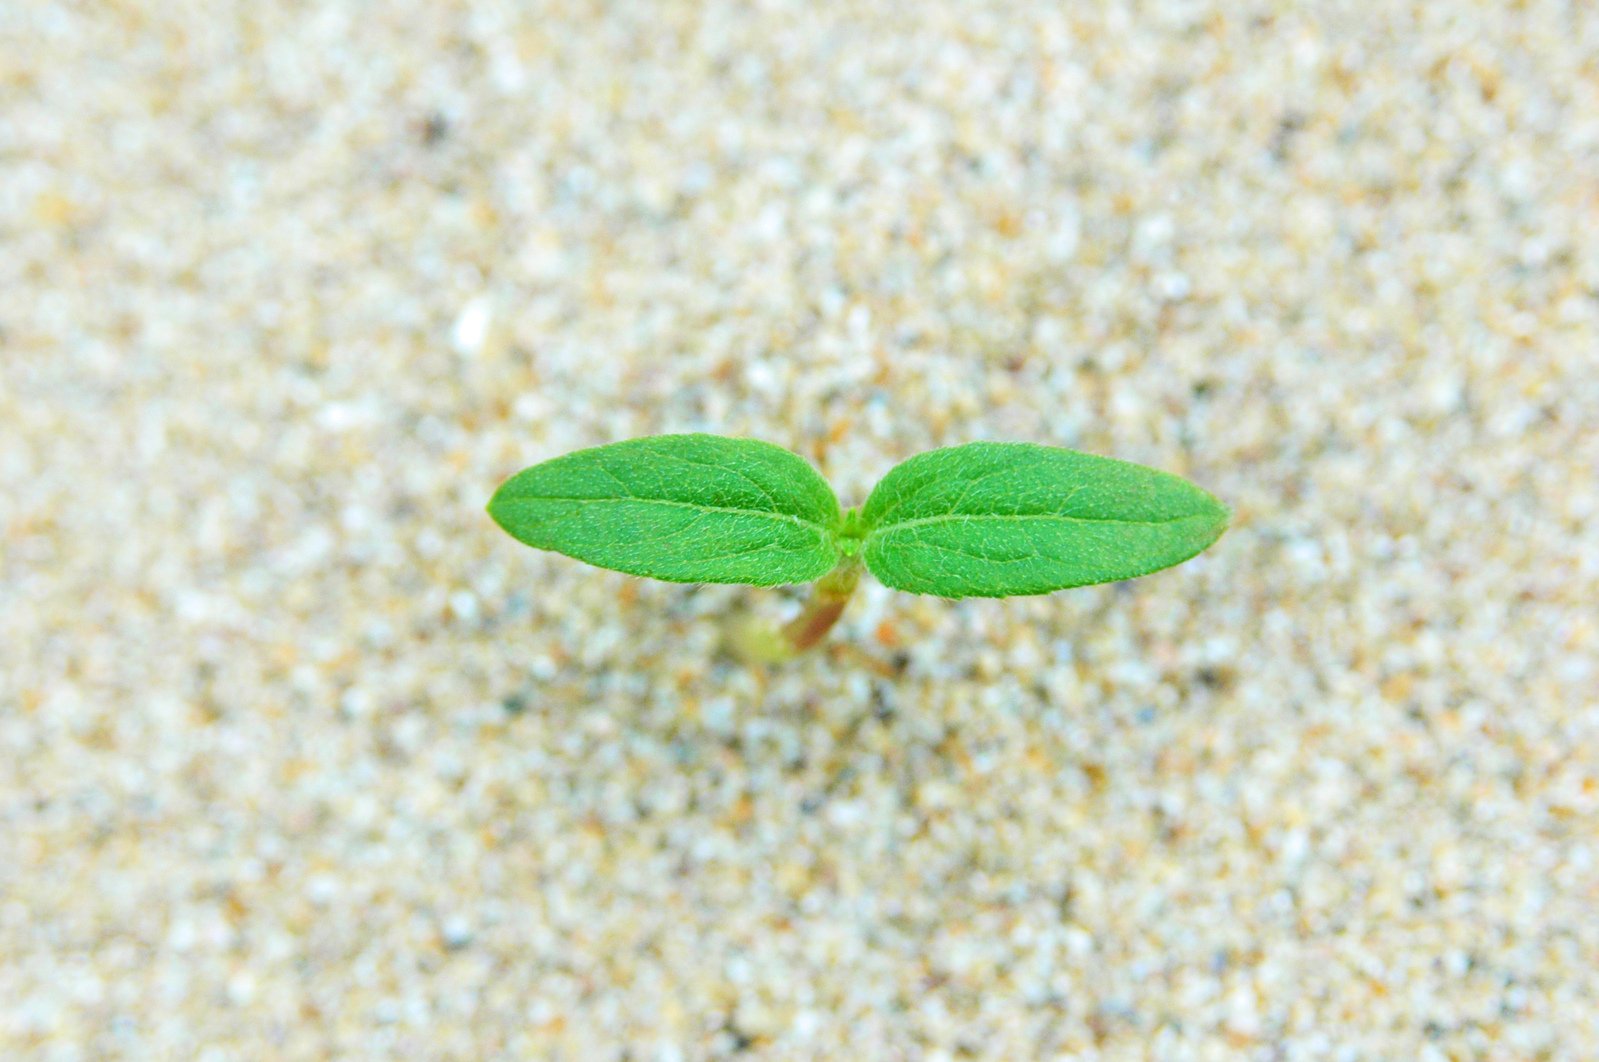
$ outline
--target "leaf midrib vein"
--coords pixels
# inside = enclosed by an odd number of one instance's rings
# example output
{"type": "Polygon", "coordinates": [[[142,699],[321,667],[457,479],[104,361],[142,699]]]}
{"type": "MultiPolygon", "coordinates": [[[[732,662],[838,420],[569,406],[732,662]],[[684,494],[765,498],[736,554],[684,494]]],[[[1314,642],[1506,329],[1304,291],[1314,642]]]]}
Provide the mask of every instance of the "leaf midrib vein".
{"type": "Polygon", "coordinates": [[[610,498],[587,498],[543,495],[531,496],[524,495],[505,500],[510,504],[535,504],[543,502],[565,502],[581,504],[645,504],[688,509],[702,513],[715,513],[763,518],[791,523],[816,532],[825,539],[829,533],[826,527],[793,514],[708,505],[632,495],[610,498]]]}
{"type": "Polygon", "coordinates": [[[1004,522],[1042,520],[1075,523],[1156,526],[1203,518],[1206,514],[1196,513],[1156,520],[1138,520],[1111,518],[1072,516],[1061,514],[960,514],[951,513],[911,519],[888,525],[880,525],[871,531],[872,535],[886,534],[937,523],[952,522],[967,523],[977,521],[997,521],[1004,522]]]}

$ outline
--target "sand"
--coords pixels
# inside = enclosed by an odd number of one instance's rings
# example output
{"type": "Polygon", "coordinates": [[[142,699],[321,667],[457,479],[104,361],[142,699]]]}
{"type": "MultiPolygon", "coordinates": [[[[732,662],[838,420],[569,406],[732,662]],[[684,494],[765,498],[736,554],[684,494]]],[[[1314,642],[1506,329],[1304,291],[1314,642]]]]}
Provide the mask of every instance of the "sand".
{"type": "Polygon", "coordinates": [[[1599,1048],[1599,7],[1583,3],[1050,3],[467,4],[11,3],[0,5],[0,1056],[9,1059],[1589,1059],[1599,1048]],[[717,651],[730,613],[792,614],[797,592],[641,582],[517,545],[482,513],[491,490],[517,468],[587,444],[684,429],[764,438],[804,453],[854,504],[892,464],[926,448],[985,438],[1064,444],[1188,475],[1236,508],[1235,527],[1199,560],[1132,583],[1019,600],[946,602],[866,586],[823,651],[783,668],[749,667],[717,651]]]}

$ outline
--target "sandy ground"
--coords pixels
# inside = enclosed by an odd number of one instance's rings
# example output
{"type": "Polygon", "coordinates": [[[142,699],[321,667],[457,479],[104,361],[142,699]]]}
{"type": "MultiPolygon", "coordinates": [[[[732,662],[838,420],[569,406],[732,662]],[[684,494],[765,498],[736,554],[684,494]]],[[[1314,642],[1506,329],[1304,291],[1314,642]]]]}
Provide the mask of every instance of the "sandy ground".
{"type": "Polygon", "coordinates": [[[1582,2],[708,3],[7,3],[0,15],[0,1058],[25,1059],[1504,1059],[1599,1058],[1599,6],[1582,2]],[[980,437],[1056,442],[1189,475],[1236,507],[1236,527],[1202,559],[1135,583],[1006,602],[949,602],[867,589],[822,654],[783,669],[748,668],[716,652],[730,610],[792,611],[795,593],[644,583],[517,546],[481,510],[494,485],[519,467],[580,446],[672,429],[765,437],[810,457],[852,502],[906,455],[980,437]]]}

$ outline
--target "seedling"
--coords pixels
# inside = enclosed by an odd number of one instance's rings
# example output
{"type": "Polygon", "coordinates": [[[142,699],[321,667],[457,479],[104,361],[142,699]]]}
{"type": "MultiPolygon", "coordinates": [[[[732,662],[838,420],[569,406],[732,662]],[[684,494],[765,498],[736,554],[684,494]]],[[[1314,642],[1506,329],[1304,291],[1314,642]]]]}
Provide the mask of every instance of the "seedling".
{"type": "Polygon", "coordinates": [[[951,598],[1029,595],[1140,576],[1181,563],[1210,546],[1226,529],[1230,510],[1213,496],[1178,476],[1132,463],[1053,447],[1021,443],[979,442],[921,453],[890,470],[860,507],[844,510],[826,481],[799,456],[770,443],[702,434],[649,436],[577,451],[524,469],[501,485],[487,507],[494,521],[521,542],[625,573],[671,581],[765,586],[814,582],[812,596],[798,617],[777,632],[743,629],[736,641],[745,654],[771,660],[784,659],[817,644],[842,614],[864,567],[890,588],[951,598]]]}

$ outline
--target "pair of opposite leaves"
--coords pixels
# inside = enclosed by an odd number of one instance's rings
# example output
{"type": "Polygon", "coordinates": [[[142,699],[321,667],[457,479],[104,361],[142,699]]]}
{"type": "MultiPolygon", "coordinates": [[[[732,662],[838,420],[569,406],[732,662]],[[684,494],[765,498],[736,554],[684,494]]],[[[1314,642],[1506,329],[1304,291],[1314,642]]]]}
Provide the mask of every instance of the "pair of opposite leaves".
{"type": "Polygon", "coordinates": [[[671,581],[771,585],[813,581],[854,557],[888,587],[951,598],[1029,595],[1144,575],[1186,561],[1214,542],[1227,526],[1229,511],[1217,498],[1177,476],[1124,461],[1034,444],[980,442],[922,453],[893,468],[876,486],[861,509],[844,512],[827,482],[799,456],[770,443],[702,434],[650,436],[577,451],[525,469],[502,484],[487,507],[494,520],[517,540],[609,569],[671,581]]]}

